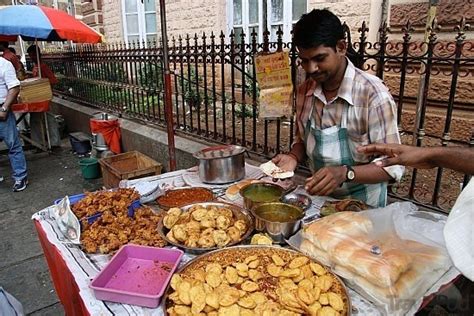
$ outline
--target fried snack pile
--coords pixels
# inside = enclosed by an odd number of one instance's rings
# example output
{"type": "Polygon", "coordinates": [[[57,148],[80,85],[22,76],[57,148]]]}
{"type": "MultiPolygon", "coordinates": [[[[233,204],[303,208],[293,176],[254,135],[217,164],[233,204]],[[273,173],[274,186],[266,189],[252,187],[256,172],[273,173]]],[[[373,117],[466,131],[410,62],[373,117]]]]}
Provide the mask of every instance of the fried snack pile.
{"type": "Polygon", "coordinates": [[[241,219],[237,219],[231,209],[225,207],[195,205],[187,211],[183,211],[178,208],[170,208],[163,220],[163,224],[169,231],[165,236],[174,243],[183,244],[188,247],[199,248],[224,247],[232,242],[238,242],[248,229],[247,222],[241,219]]]}
{"type": "Polygon", "coordinates": [[[135,210],[134,218],[128,217],[128,207],[131,203],[139,198],[139,194],[133,189],[124,189],[122,188],[115,191],[101,191],[89,193],[72,207],[73,211],[78,218],[82,218],[81,222],[82,226],[81,238],[81,242],[86,253],[95,253],[99,252],[105,254],[118,250],[122,245],[130,243],[152,246],[163,247],[167,243],[160,238],[157,229],[157,225],[160,219],[149,207],[143,206],[135,210]],[[101,215],[93,224],[88,224],[86,217],[97,213],[101,213],[101,215]]]}
{"type": "Polygon", "coordinates": [[[271,255],[248,255],[241,261],[216,260],[189,271],[174,275],[171,280],[172,291],[168,298],[167,311],[170,315],[189,315],[193,314],[222,315],[230,316],[235,315],[298,315],[302,314],[319,316],[328,315],[343,315],[347,313],[347,308],[339,281],[322,266],[312,261],[307,257],[294,254],[290,256],[280,256],[275,253],[271,255]]]}
{"type": "Polygon", "coordinates": [[[134,189],[126,188],[120,188],[115,191],[108,191],[86,192],[85,197],[72,206],[72,210],[79,219],[93,215],[97,213],[101,213],[105,211],[109,211],[116,215],[117,215],[123,212],[127,213],[128,206],[134,201],[139,199],[140,195],[134,189]]]}
{"type": "Polygon", "coordinates": [[[167,244],[165,240],[161,239],[157,231],[157,225],[161,217],[157,215],[147,206],[143,206],[135,210],[134,218],[129,217],[125,211],[114,216],[111,211],[105,211],[99,219],[90,225],[83,224],[83,231],[81,234],[81,243],[87,253],[94,253],[99,252],[105,254],[118,250],[121,246],[129,243],[148,246],[163,247],[167,244]]]}
{"type": "Polygon", "coordinates": [[[345,200],[330,201],[326,201],[320,211],[322,216],[327,216],[339,212],[346,211],[357,212],[367,210],[368,206],[363,202],[359,200],[353,199],[343,199],[345,200]]]}

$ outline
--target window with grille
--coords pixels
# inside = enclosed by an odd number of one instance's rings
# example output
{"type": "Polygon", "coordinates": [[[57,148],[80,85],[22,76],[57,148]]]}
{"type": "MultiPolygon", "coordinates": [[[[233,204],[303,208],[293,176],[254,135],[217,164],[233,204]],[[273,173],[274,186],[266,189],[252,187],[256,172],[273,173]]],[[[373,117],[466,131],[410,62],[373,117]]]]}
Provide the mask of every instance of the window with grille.
{"type": "Polygon", "coordinates": [[[124,34],[124,38],[127,43],[136,42],[145,42],[145,47],[147,42],[157,39],[157,26],[156,13],[155,0],[145,0],[141,1],[133,0],[122,0],[123,24],[124,34]]]}
{"type": "Polygon", "coordinates": [[[232,30],[236,34],[235,40],[240,42],[240,34],[245,33],[247,42],[251,40],[250,34],[255,31],[259,42],[263,41],[263,33],[265,25],[270,32],[270,41],[277,41],[277,31],[279,27],[283,30],[283,41],[291,41],[291,30],[293,25],[303,14],[307,12],[307,0],[233,0],[227,1],[228,29],[228,34],[232,30]]]}

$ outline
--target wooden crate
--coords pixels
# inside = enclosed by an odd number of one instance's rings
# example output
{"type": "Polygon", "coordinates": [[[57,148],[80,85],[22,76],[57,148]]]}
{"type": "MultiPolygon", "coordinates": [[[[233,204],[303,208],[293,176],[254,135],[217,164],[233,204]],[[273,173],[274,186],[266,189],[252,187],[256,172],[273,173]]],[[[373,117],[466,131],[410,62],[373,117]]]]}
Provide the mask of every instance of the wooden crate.
{"type": "Polygon", "coordinates": [[[20,84],[20,88],[19,99],[21,103],[27,103],[36,102],[47,101],[52,99],[52,92],[50,83],[48,79],[44,78],[30,78],[23,80],[20,84]]]}
{"type": "Polygon", "coordinates": [[[103,183],[106,188],[113,188],[118,187],[120,180],[126,180],[139,178],[147,176],[157,175],[161,173],[162,165],[149,157],[137,151],[132,151],[100,159],[99,161],[101,168],[103,179],[103,183]]]}

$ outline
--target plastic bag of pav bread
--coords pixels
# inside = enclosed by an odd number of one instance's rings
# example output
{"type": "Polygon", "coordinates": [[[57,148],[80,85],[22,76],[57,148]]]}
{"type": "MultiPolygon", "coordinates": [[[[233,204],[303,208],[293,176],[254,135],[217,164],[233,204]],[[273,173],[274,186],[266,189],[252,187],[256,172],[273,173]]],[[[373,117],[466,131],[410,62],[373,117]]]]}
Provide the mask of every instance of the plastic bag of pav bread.
{"type": "Polygon", "coordinates": [[[418,211],[414,204],[406,202],[392,204],[386,207],[359,212],[340,212],[327,216],[304,227],[301,232],[300,250],[332,268],[335,273],[345,279],[347,285],[372,302],[387,315],[403,315],[415,313],[421,304],[424,297],[436,291],[443,283],[440,279],[448,281],[454,278],[459,274],[453,267],[446,250],[442,232],[447,216],[418,211]]]}

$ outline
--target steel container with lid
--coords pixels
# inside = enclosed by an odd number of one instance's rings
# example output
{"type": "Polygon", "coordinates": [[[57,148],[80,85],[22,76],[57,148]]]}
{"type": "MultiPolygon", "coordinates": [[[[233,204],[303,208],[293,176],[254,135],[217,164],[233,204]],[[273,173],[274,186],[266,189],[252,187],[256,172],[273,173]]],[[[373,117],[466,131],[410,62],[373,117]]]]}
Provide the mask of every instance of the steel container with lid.
{"type": "Polygon", "coordinates": [[[240,146],[232,145],[223,145],[221,146],[209,147],[196,152],[193,156],[199,160],[198,168],[200,180],[205,183],[216,184],[222,184],[229,183],[241,180],[245,175],[245,157],[244,157],[246,149],[240,146]]]}

